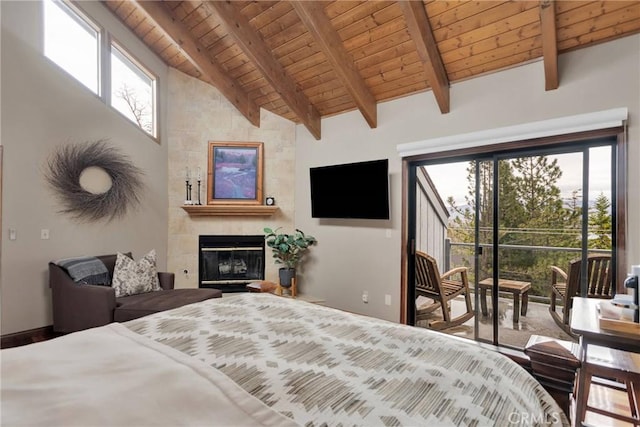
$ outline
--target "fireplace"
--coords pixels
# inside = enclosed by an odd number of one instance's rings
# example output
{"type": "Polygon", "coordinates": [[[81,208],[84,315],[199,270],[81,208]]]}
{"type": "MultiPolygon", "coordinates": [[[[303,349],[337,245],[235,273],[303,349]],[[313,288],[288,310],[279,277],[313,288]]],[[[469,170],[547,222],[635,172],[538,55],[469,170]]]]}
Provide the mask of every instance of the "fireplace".
{"type": "Polygon", "coordinates": [[[264,280],[265,268],[265,250],[264,235],[200,235],[199,240],[199,287],[220,289],[224,292],[235,292],[246,291],[246,284],[258,280],[264,280]]]}

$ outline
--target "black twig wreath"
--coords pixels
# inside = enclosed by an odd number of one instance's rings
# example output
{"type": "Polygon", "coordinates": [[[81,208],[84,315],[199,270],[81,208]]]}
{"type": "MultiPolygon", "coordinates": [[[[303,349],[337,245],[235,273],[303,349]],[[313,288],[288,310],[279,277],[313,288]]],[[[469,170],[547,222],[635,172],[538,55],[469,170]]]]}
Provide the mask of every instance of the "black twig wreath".
{"type": "Polygon", "coordinates": [[[45,175],[48,182],[56,193],[64,208],[60,212],[70,214],[75,220],[96,221],[105,218],[109,221],[124,216],[128,208],[138,205],[140,201],[140,196],[144,187],[141,177],[144,173],[130,162],[129,158],[104,140],[99,140],[94,142],[74,144],[63,146],[53,153],[48,160],[48,169],[45,175]],[[103,169],[111,178],[112,184],[109,190],[101,194],[94,194],[84,189],[80,184],[80,176],[87,167],[97,167],[103,169]]]}

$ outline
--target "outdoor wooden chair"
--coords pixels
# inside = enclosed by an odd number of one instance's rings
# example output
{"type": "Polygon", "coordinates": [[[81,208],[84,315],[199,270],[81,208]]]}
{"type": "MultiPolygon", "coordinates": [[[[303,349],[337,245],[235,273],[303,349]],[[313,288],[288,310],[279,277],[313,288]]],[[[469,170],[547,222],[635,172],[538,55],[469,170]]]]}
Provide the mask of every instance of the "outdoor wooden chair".
{"type": "Polygon", "coordinates": [[[434,300],[434,303],[424,307],[416,308],[416,321],[429,319],[429,314],[438,308],[442,309],[443,320],[433,320],[429,323],[428,328],[439,330],[459,325],[474,317],[474,312],[471,303],[466,267],[458,267],[440,275],[435,259],[423,252],[416,251],[415,262],[415,282],[416,296],[423,296],[434,300]],[[450,301],[460,295],[464,295],[466,304],[466,312],[455,318],[451,318],[450,301]],[[452,280],[451,276],[459,275],[461,280],[452,280]]]}
{"type": "MultiPolygon", "coordinates": [[[[556,323],[566,332],[572,335],[570,331],[570,313],[572,305],[572,298],[580,294],[581,268],[582,259],[577,259],[570,262],[569,266],[568,273],[556,266],[551,266],[551,290],[549,311],[556,323]],[[562,313],[556,312],[556,304],[562,303],[562,313]]],[[[611,266],[611,255],[589,255],[587,259],[587,271],[588,275],[587,284],[587,297],[594,298],[609,299],[613,297],[611,266]]]]}

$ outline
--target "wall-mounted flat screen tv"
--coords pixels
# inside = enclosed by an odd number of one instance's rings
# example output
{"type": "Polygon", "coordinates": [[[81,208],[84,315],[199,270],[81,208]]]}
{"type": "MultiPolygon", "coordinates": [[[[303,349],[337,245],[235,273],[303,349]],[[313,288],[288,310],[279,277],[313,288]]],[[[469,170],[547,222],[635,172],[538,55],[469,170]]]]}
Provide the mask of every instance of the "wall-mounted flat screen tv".
{"type": "Polygon", "coordinates": [[[369,219],[389,219],[389,186],[388,159],[310,168],[310,179],[311,209],[313,218],[346,218],[369,219]]]}

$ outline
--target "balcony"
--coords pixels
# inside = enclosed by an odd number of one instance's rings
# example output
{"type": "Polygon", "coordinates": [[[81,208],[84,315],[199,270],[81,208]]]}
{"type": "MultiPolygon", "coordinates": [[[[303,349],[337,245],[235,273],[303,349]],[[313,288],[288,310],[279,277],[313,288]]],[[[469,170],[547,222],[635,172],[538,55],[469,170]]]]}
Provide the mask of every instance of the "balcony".
{"type": "MultiPolygon", "coordinates": [[[[522,348],[533,334],[572,340],[566,329],[558,326],[549,312],[553,265],[568,273],[571,260],[581,259],[583,247],[588,248],[588,254],[612,254],[611,248],[623,243],[620,230],[616,231],[615,203],[611,162],[613,150],[605,144],[573,152],[559,153],[541,151],[532,156],[513,153],[495,160],[453,158],[448,162],[435,161],[416,169],[415,226],[411,236],[416,250],[426,253],[435,259],[441,273],[457,267],[467,267],[473,306],[477,315],[459,327],[447,328],[444,332],[490,342],[494,342],[493,313],[497,315],[497,344],[522,348]],[[505,278],[514,282],[511,290],[521,297],[526,290],[529,302],[527,315],[514,320],[512,293],[499,292],[495,311],[492,306],[492,298],[487,298],[488,311],[480,302],[478,283],[495,277],[504,282],[505,278]]],[[[618,264],[616,269],[605,265],[601,273],[594,275],[609,283],[609,274],[614,275],[612,284],[620,286],[624,278],[623,266],[618,264]]],[[[454,300],[452,317],[467,311],[454,300]]],[[[425,327],[428,322],[422,321],[417,325],[425,327]]],[[[576,277],[587,274],[574,271],[576,277]]],[[[439,309],[432,315],[442,316],[439,309]]],[[[423,301],[416,301],[418,308],[423,301]]],[[[556,307],[557,314],[563,307],[556,307]]]]}
{"type": "MultiPolygon", "coordinates": [[[[515,245],[499,245],[500,268],[499,277],[531,283],[527,314],[519,316],[519,320],[514,322],[514,301],[509,293],[499,292],[497,316],[498,320],[498,344],[516,348],[524,348],[531,335],[542,335],[569,341],[576,341],[558,326],[549,313],[551,273],[550,265],[555,265],[566,271],[570,260],[580,258],[581,248],[515,245]]],[[[487,296],[488,315],[482,315],[480,296],[476,289],[476,282],[493,276],[492,265],[493,245],[489,244],[480,245],[483,255],[478,256],[479,273],[474,272],[474,245],[467,243],[454,243],[445,238],[441,258],[442,272],[455,267],[464,266],[469,267],[469,280],[472,304],[477,315],[461,325],[445,329],[442,332],[466,338],[483,340],[489,342],[493,341],[493,310],[490,292],[487,296]],[[478,330],[476,335],[476,316],[478,330]]],[[[465,312],[464,298],[460,297],[453,301],[451,306],[453,319],[465,312]]],[[[431,319],[441,319],[441,310],[436,310],[430,314],[430,318],[415,323],[419,327],[426,327],[431,319]]],[[[420,307],[433,301],[420,296],[416,301],[416,307],[420,307]]],[[[588,252],[610,254],[611,250],[593,249],[588,252]]],[[[563,307],[557,307],[557,312],[561,311],[563,307]]]]}
{"type": "MultiPolygon", "coordinates": [[[[503,345],[520,349],[524,348],[531,335],[541,335],[568,341],[578,341],[564,332],[554,321],[548,311],[549,303],[529,302],[527,316],[520,316],[518,324],[513,324],[513,300],[500,297],[498,310],[499,326],[499,343],[503,345]]],[[[477,310],[479,330],[478,338],[491,342],[493,330],[492,317],[493,311],[490,306],[488,316],[483,316],[481,312],[477,310]]],[[[462,324],[441,331],[441,332],[469,339],[474,340],[475,317],[462,324]]],[[[464,298],[457,298],[452,303],[452,317],[459,316],[465,312],[464,298]]],[[[427,328],[430,319],[417,322],[415,326],[427,328]]],[[[420,297],[417,302],[418,306],[431,301],[420,297]]],[[[438,311],[430,313],[435,321],[442,314],[438,311]]],[[[472,294],[472,302],[476,295],[472,294]]]]}

